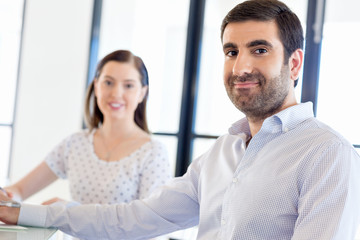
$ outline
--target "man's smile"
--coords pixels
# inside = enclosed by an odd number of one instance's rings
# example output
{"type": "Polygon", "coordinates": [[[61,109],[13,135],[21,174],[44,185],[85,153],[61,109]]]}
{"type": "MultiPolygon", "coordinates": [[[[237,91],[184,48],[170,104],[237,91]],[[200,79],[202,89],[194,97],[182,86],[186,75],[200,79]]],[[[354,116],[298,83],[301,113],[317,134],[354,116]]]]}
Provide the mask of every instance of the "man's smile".
{"type": "Polygon", "coordinates": [[[257,82],[238,82],[234,83],[234,88],[237,89],[252,88],[257,86],[260,84],[257,82]]]}

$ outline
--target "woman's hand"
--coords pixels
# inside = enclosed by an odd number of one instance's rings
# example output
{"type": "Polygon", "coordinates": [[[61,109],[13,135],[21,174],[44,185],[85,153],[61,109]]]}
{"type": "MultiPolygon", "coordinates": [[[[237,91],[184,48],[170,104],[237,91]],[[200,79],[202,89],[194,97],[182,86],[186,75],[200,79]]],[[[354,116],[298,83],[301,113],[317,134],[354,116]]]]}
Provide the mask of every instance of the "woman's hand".
{"type": "Polygon", "coordinates": [[[14,194],[12,192],[5,188],[5,189],[0,187],[0,194],[1,194],[10,198],[13,198],[14,194]]]}
{"type": "Polygon", "coordinates": [[[42,203],[42,205],[49,205],[56,202],[62,202],[66,201],[60,198],[54,197],[56,198],[53,198],[42,203]]]}

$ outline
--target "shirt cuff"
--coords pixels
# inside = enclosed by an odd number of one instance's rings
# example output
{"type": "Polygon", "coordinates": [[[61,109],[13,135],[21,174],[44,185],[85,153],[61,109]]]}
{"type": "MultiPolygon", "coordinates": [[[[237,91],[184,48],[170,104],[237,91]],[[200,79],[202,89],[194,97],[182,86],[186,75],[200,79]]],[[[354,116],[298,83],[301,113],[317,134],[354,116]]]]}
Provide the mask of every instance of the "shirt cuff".
{"type": "Polygon", "coordinates": [[[46,215],[47,210],[47,206],[43,205],[35,205],[22,203],[20,208],[20,212],[18,220],[18,225],[30,226],[39,227],[45,227],[46,215]]]}

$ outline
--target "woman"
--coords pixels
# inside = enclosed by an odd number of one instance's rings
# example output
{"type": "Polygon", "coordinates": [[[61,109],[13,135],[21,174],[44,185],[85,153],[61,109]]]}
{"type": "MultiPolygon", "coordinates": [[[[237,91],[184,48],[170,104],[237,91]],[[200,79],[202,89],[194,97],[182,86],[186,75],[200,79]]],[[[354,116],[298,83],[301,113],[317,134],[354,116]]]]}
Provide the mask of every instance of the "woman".
{"type": "MultiPolygon", "coordinates": [[[[163,144],[151,138],[146,121],[146,103],[148,92],[148,76],[146,68],[142,60],[128,51],[118,50],[107,55],[99,62],[94,79],[88,88],[85,107],[85,118],[88,129],[77,132],[68,137],[64,140],[50,152],[43,162],[22,179],[13,185],[4,188],[9,196],[16,200],[24,200],[53,182],[58,178],[69,178],[70,190],[73,200],[83,203],[106,203],[129,202],[134,199],[140,199],[144,197],[157,187],[164,184],[171,176],[167,153],[163,144]]],[[[42,204],[50,204],[61,199],[54,198],[42,204]]]]}

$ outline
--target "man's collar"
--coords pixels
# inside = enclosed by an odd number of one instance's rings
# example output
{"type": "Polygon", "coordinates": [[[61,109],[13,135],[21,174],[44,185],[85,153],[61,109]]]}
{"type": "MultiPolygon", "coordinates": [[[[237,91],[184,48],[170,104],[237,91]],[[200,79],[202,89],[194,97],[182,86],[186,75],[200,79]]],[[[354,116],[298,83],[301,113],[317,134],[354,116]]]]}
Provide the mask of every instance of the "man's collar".
{"type": "MultiPolygon", "coordinates": [[[[285,109],[280,112],[273,115],[265,119],[261,129],[273,131],[280,131],[286,132],[292,129],[305,120],[314,117],[313,106],[312,102],[308,102],[304,103],[301,103],[290,107],[285,109]]],[[[243,118],[233,124],[228,130],[230,135],[236,135],[244,132],[247,136],[251,136],[248,120],[245,118],[243,118]]]]}

